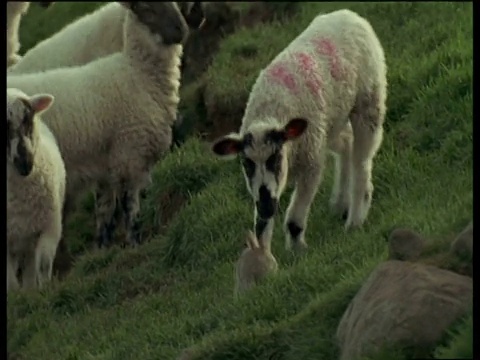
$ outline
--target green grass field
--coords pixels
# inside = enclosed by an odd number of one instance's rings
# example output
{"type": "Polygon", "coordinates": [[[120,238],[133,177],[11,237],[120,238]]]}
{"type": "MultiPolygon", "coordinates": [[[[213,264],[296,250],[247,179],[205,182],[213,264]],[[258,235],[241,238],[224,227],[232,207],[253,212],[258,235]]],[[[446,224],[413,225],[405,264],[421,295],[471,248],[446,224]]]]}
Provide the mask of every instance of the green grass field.
{"type": "MultiPolygon", "coordinates": [[[[302,3],[291,20],[238,31],[224,40],[207,73],[208,101],[233,114],[241,113],[252,85],[259,71],[319,13],[341,8],[350,8],[370,20],[384,46],[389,70],[389,93],[385,140],[374,164],[374,201],[368,220],[362,229],[345,233],[342,221],[329,213],[328,202],[332,182],[331,167],[313,205],[306,237],[310,247],[305,257],[297,258],[285,251],[280,217],[277,221],[273,242],[273,250],[281,268],[277,276],[237,302],[233,302],[233,264],[242,249],[245,230],[252,227],[252,202],[247,193],[238,163],[215,160],[206,144],[193,137],[156,167],[143,209],[144,235],[151,240],[136,249],[89,250],[93,229],[91,196],[85,199],[84,208],[69,226],[71,251],[78,256],[72,273],[62,283],[54,283],[42,292],[8,295],[8,353],[18,359],[54,360],[93,359],[174,359],[185,347],[192,347],[190,359],[216,360],[275,359],[334,360],[338,354],[334,333],[345,308],[371,270],[386,257],[385,231],[396,225],[405,225],[433,238],[458,232],[472,218],[472,74],[473,64],[472,3],[407,3],[302,3]],[[175,204],[181,207],[165,227],[161,222],[175,204]],[[246,47],[257,47],[256,56],[244,58],[238,55],[246,47]]],[[[33,8],[22,22],[21,41],[25,50],[100,3],[58,3],[46,11],[33,8]]],[[[435,357],[440,359],[472,355],[472,320],[471,316],[436,350],[435,357]]],[[[404,354],[380,354],[374,359],[406,359],[404,354]]],[[[288,203],[288,192],[281,201],[282,217],[288,203]]]]}

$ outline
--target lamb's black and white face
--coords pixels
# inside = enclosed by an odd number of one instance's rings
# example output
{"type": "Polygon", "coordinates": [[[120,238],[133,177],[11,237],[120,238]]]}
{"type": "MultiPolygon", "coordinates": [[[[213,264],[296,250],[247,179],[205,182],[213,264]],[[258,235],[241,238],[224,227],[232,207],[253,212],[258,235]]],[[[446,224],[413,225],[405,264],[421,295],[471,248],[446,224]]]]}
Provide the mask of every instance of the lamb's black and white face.
{"type": "Polygon", "coordinates": [[[238,155],[241,160],[247,188],[256,203],[257,216],[267,220],[275,215],[278,205],[278,201],[286,185],[288,173],[288,160],[284,144],[299,137],[306,129],[308,121],[298,118],[294,118],[283,128],[276,128],[261,123],[255,126],[250,127],[249,131],[242,135],[238,134],[230,134],[216,141],[213,146],[212,151],[220,156],[226,156],[238,155]]]}
{"type": "Polygon", "coordinates": [[[192,26],[198,22],[198,27],[203,21],[203,3],[191,2],[180,5],[175,2],[119,2],[129,9],[137,16],[138,20],[144,24],[153,34],[159,35],[163,44],[170,45],[181,44],[185,42],[189,32],[189,25],[192,26]]]}
{"type": "Polygon", "coordinates": [[[31,173],[33,166],[36,146],[34,134],[35,120],[35,115],[47,110],[51,105],[53,101],[53,96],[46,94],[40,94],[30,97],[19,90],[14,88],[7,88],[7,163],[13,164],[15,168],[21,176],[27,176],[31,173]]]}

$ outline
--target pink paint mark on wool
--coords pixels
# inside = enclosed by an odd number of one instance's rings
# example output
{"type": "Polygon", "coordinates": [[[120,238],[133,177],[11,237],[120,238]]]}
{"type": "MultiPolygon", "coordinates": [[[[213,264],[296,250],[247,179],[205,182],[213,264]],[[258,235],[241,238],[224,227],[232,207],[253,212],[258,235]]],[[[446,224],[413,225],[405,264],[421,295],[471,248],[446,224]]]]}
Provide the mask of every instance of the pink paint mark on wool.
{"type": "Polygon", "coordinates": [[[318,95],[322,86],[322,84],[319,78],[318,74],[316,70],[317,68],[317,64],[315,60],[311,56],[304,52],[298,52],[293,54],[294,55],[302,75],[304,77],[305,83],[310,92],[314,95],[318,95]]]}
{"type": "Polygon", "coordinates": [[[340,80],[343,76],[343,70],[341,65],[339,56],[337,48],[333,41],[329,39],[325,38],[316,39],[312,40],[315,46],[316,51],[321,54],[329,57],[329,61],[330,73],[332,77],[336,80],[340,80]]]}
{"type": "Polygon", "coordinates": [[[292,74],[290,73],[285,65],[281,63],[278,63],[271,65],[267,71],[268,75],[276,82],[284,86],[294,93],[296,93],[298,90],[296,82],[292,74]]]}

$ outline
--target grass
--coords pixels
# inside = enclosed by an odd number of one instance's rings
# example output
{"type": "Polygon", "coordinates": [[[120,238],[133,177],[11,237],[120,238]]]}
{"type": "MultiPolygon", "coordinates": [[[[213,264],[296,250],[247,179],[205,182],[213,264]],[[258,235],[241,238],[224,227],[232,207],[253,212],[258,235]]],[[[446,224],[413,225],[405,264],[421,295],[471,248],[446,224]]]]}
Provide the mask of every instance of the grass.
{"type": "MultiPolygon", "coordinates": [[[[278,275],[237,302],[233,302],[233,265],[243,246],[243,234],[252,222],[251,201],[246,193],[238,163],[218,161],[198,139],[190,138],[181,149],[171,153],[154,171],[152,184],[142,205],[143,233],[150,241],[136,249],[89,251],[93,228],[91,197],[86,198],[82,210],[69,226],[71,250],[78,256],[73,272],[61,283],[54,283],[42,292],[8,295],[8,352],[22,359],[146,359],[174,359],[186,347],[190,348],[190,359],[283,359],[336,359],[338,352],[333,335],[341,315],[369,272],[386,257],[385,231],[397,224],[406,225],[432,238],[459,231],[472,216],[473,196],[472,120],[473,16],[471,3],[406,3],[324,3],[302,3],[291,20],[239,30],[224,40],[206,75],[207,102],[235,115],[242,112],[249,90],[259,71],[308,24],[317,13],[347,7],[369,18],[384,45],[389,71],[389,94],[385,141],[375,161],[374,174],[374,202],[368,221],[362,229],[345,234],[340,220],[330,214],[327,204],[332,180],[330,170],[313,206],[307,233],[309,253],[297,259],[284,251],[280,219],[276,225],[273,247],[281,268],[278,275]],[[240,57],[245,48],[258,48],[254,56],[240,57]]],[[[22,23],[21,38],[25,50],[80,15],[96,7],[99,3],[58,3],[46,11],[33,7],[22,23]]],[[[456,327],[445,344],[440,344],[435,354],[438,359],[466,356],[472,353],[472,317],[464,325],[456,327]]],[[[402,351],[386,350],[374,359],[406,359],[402,351]]],[[[288,193],[281,200],[282,214],[288,203],[288,193]]]]}

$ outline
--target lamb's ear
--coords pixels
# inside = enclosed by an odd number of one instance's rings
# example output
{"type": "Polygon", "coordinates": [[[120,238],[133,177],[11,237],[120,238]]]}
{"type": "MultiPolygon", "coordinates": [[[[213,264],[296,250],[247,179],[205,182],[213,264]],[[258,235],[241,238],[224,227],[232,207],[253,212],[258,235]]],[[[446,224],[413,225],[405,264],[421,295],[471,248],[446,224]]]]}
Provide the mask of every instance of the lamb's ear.
{"type": "Polygon", "coordinates": [[[54,100],[54,99],[53,95],[47,94],[38,94],[31,96],[29,99],[30,105],[31,103],[32,108],[36,114],[39,114],[47,110],[52,104],[54,100]]]}
{"type": "Polygon", "coordinates": [[[221,138],[215,141],[212,146],[212,150],[216,155],[224,157],[232,157],[232,158],[242,151],[244,146],[243,143],[243,139],[237,134],[232,133],[221,138]]]}
{"type": "Polygon", "coordinates": [[[253,249],[259,248],[259,244],[256,235],[250,230],[248,230],[246,234],[246,244],[248,248],[253,249]]]}
{"type": "Polygon", "coordinates": [[[300,118],[292,118],[287,124],[284,128],[283,130],[284,140],[286,141],[293,140],[297,138],[303,134],[306,129],[308,125],[308,121],[306,119],[300,118]]]}

